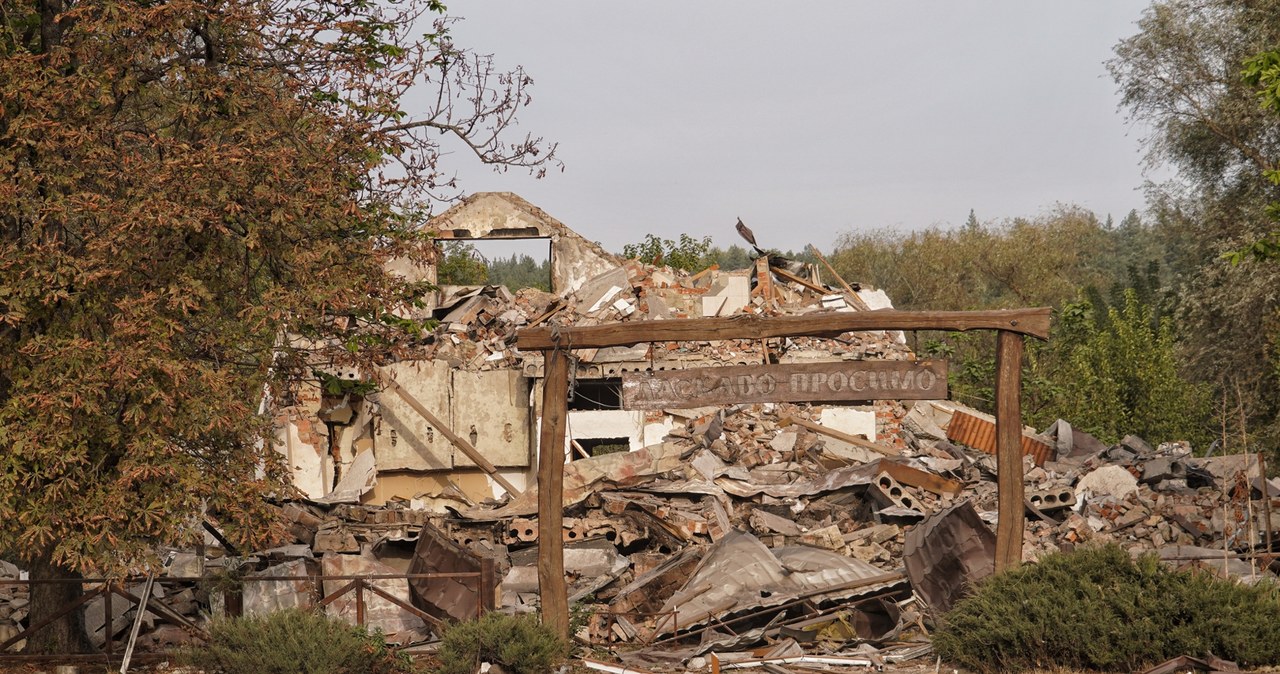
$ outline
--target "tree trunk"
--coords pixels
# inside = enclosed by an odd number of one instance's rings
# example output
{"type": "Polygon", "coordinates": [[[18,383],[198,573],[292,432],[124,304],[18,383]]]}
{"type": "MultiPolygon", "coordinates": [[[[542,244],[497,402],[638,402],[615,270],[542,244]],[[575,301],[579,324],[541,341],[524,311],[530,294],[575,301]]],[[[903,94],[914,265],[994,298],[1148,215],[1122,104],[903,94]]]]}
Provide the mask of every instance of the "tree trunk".
{"type": "Polygon", "coordinates": [[[41,19],[40,25],[41,43],[41,53],[48,54],[61,43],[63,28],[57,18],[64,10],[64,0],[41,0],[39,4],[41,19]]]}
{"type": "MultiPolygon", "coordinates": [[[[24,654],[54,654],[87,653],[93,651],[84,627],[84,613],[82,607],[40,629],[28,638],[24,654]]],[[[55,614],[81,597],[83,593],[82,583],[66,582],[46,583],[31,583],[28,625],[34,625],[55,614]]],[[[82,579],[82,574],[52,563],[48,554],[27,562],[30,578],[34,581],[57,579],[82,579]]]]}

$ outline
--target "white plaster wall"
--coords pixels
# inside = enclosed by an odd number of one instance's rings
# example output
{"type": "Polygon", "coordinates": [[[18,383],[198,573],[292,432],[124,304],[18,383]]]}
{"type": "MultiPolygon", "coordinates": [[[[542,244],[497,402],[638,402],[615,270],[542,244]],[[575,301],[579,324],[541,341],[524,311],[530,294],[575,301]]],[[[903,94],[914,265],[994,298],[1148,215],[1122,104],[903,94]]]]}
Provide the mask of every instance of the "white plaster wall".
{"type": "Polygon", "coordinates": [[[275,449],[284,456],[289,466],[293,484],[310,498],[321,498],[332,489],[332,462],[327,453],[301,440],[296,424],[287,421],[283,426],[277,424],[275,449]]]}
{"type": "Polygon", "coordinates": [[[852,435],[865,435],[869,441],[876,441],[876,419],[874,411],[866,408],[840,407],[823,407],[819,422],[824,427],[852,435]]]}

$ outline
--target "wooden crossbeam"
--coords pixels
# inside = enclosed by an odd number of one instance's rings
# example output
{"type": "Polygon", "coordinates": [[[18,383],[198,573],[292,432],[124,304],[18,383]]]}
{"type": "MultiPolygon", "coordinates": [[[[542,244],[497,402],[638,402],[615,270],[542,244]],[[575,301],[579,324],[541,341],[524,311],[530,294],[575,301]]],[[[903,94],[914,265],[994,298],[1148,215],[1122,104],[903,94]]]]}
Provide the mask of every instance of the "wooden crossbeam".
{"type": "Polygon", "coordinates": [[[965,331],[980,329],[999,330],[1044,339],[1048,339],[1051,308],[999,310],[969,312],[880,310],[857,312],[818,312],[789,316],[761,316],[745,315],[730,317],[677,320],[637,321],[581,327],[565,326],[531,328],[518,331],[517,348],[524,350],[550,350],[557,347],[575,349],[627,346],[648,342],[693,341],[713,341],[731,339],[762,339],[774,337],[834,336],[851,331],[884,330],[920,330],[965,331]]]}

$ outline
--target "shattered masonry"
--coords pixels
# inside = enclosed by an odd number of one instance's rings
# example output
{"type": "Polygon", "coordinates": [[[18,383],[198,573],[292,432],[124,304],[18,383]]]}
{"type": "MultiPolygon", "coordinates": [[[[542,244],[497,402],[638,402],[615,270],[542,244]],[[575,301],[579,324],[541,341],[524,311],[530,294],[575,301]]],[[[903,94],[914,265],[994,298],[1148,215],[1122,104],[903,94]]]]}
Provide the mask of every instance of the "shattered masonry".
{"type": "MultiPolygon", "coordinates": [[[[915,360],[897,333],[848,333],[837,339],[800,338],[579,350],[565,448],[563,543],[571,602],[584,602],[593,615],[579,636],[605,646],[624,646],[628,665],[646,668],[761,662],[893,663],[929,653],[925,621],[948,607],[966,586],[993,571],[996,490],[992,418],[947,400],[856,404],[760,403],[643,411],[618,410],[622,374],[707,367],[865,360],[915,360]]],[[[185,615],[311,606],[343,583],[314,576],[485,573],[484,593],[470,580],[376,580],[377,587],[435,618],[462,619],[487,606],[506,611],[534,611],[538,607],[536,462],[542,357],[514,349],[515,330],[535,325],[577,325],[744,314],[775,315],[888,307],[887,297],[870,290],[817,292],[824,282],[814,269],[682,272],[616,259],[514,194],[474,194],[434,221],[448,238],[542,236],[551,240],[554,293],[499,288],[444,288],[427,309],[441,324],[422,339],[414,356],[385,368],[404,392],[338,397],[307,389],[292,406],[277,409],[279,445],[306,499],[281,504],[295,543],[235,557],[209,537],[203,554],[175,550],[170,577],[244,577],[244,581],[161,584],[164,602],[185,615]],[[494,467],[495,477],[475,464],[463,444],[494,467]]],[[[1023,559],[1100,540],[1158,553],[1174,566],[1193,565],[1249,581],[1270,575],[1267,562],[1252,555],[1270,539],[1270,512],[1280,485],[1263,479],[1256,454],[1195,458],[1182,442],[1152,447],[1136,436],[1109,447],[1061,421],[1040,433],[1023,429],[1028,513],[1023,559]]],[[[431,625],[382,596],[366,593],[366,619],[401,644],[431,640],[431,625]]],[[[97,644],[127,632],[135,610],[117,600],[108,619],[101,599],[87,605],[86,625],[97,644]]],[[[0,584],[0,643],[18,632],[25,619],[25,587],[0,584]]],[[[156,651],[191,639],[188,633],[148,616],[139,648],[156,651]]],[[[325,608],[352,621],[351,595],[325,608]]],[[[20,574],[0,562],[0,580],[20,574]]],[[[372,373],[334,372],[362,380],[372,373]]]]}

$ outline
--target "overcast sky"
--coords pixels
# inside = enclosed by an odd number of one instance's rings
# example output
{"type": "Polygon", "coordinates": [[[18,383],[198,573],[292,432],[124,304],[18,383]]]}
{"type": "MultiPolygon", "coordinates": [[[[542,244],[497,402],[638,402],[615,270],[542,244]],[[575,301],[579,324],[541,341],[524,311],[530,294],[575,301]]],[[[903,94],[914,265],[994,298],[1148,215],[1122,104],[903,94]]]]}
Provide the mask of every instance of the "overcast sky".
{"type": "Polygon", "coordinates": [[[981,220],[1041,214],[1059,203],[1073,203],[1119,219],[1142,204],[1141,129],[1126,121],[1104,64],[1117,40],[1132,34],[1148,0],[1092,0],[1081,2],[1000,1],[644,2],[450,0],[449,14],[465,18],[453,28],[456,44],[495,55],[499,67],[523,66],[534,79],[533,104],[521,115],[521,129],[556,140],[566,169],[539,181],[517,170],[499,176],[458,154],[447,159],[468,191],[510,190],[520,194],[579,232],[615,251],[651,232],[667,238],[710,235],[717,246],[739,243],[732,225],[739,216],[754,230],[761,246],[797,250],[810,242],[829,252],[839,235],[852,230],[961,225],[972,207],[981,220]]]}

